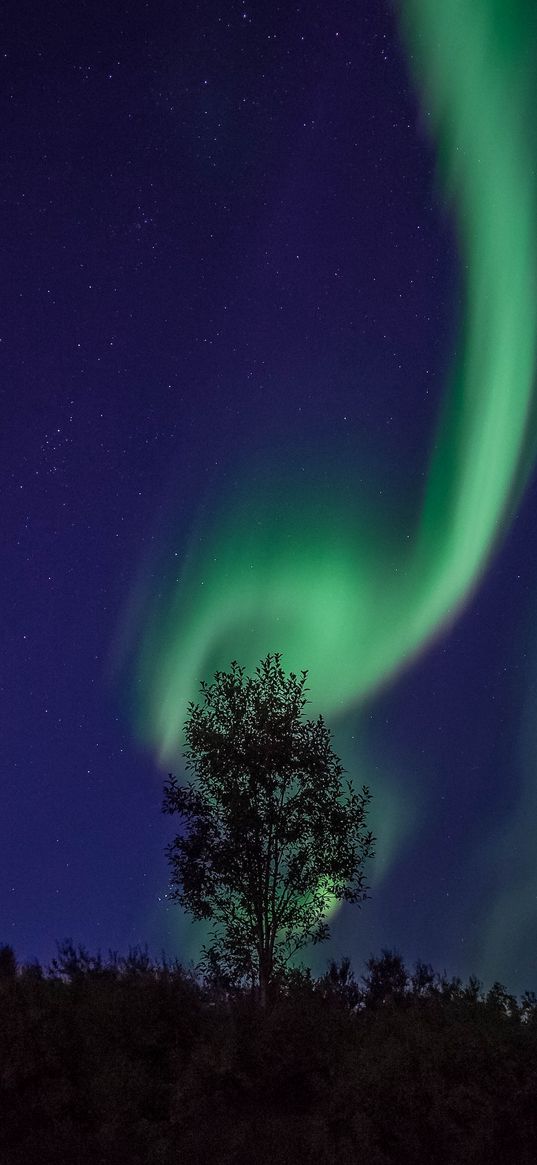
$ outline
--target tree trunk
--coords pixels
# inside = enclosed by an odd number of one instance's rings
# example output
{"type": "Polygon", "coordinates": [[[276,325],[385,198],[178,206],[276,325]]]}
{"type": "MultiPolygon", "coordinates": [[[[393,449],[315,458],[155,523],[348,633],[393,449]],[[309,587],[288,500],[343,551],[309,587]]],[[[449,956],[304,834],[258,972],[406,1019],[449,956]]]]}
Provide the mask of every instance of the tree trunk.
{"type": "Polygon", "coordinates": [[[264,950],[261,954],[259,962],[259,1001],[261,1008],[266,1009],[268,1000],[268,995],[272,971],[270,953],[264,950]]]}

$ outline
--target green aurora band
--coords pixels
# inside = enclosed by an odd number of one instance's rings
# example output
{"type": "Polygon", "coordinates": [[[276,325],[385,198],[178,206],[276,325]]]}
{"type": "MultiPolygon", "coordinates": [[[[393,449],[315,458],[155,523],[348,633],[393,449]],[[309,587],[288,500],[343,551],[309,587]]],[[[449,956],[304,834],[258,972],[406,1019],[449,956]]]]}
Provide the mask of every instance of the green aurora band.
{"type": "Polygon", "coordinates": [[[394,495],[392,524],[355,498],[348,501],[338,486],[302,480],[302,486],[278,464],[246,481],[238,495],[226,500],[211,529],[192,543],[181,579],[160,593],[146,619],[137,672],[138,726],[143,739],[157,752],[161,762],[178,761],[179,729],[187,701],[197,697],[200,680],[236,658],[250,668],[268,651],[281,650],[287,667],[311,671],[316,706],[332,717],[361,704],[411,661],[456,616],[478,582],[510,516],[531,465],[536,351],[535,280],[537,257],[534,145],[531,126],[535,40],[530,6],[519,0],[406,0],[401,9],[401,31],[437,144],[441,186],[453,205],[466,286],[460,356],[451,375],[428,466],[423,461],[423,492],[407,521],[397,521],[397,499],[394,495]]]}

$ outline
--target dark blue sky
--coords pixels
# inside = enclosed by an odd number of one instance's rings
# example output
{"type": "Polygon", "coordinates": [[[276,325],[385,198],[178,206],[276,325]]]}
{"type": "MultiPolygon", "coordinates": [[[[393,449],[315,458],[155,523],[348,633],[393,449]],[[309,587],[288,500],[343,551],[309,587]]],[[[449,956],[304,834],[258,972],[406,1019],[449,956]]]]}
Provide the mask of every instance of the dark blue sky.
{"type": "MultiPolygon", "coordinates": [[[[417,491],[415,472],[431,439],[461,310],[457,256],[449,217],[438,202],[434,155],[398,42],[392,11],[381,2],[320,4],[134,3],[8,4],[0,54],[2,147],[0,159],[2,568],[0,941],[10,941],[21,958],[49,959],[64,936],[104,950],[140,942],[177,952],[175,913],[162,903],[168,876],[163,852],[172,827],[160,814],[162,774],[136,741],[127,676],[112,667],[130,589],[143,561],[155,576],[172,546],[180,555],[201,507],[258,450],[320,442],[328,427],[347,457],[357,441],[417,491]]],[[[486,850],[512,820],[531,759],[527,725],[535,689],[536,492],[531,487],[482,584],[457,624],[373,707],[369,746],[411,775],[404,796],[420,805],[420,826],[363,914],[334,926],[337,952],[368,955],[371,946],[392,945],[463,974],[484,969],[477,934],[508,881],[516,896],[517,874],[496,866],[486,850]]],[[[530,927],[499,960],[511,987],[535,987],[536,938],[530,927]]],[[[517,832],[519,848],[532,847],[532,827],[517,832]]]]}

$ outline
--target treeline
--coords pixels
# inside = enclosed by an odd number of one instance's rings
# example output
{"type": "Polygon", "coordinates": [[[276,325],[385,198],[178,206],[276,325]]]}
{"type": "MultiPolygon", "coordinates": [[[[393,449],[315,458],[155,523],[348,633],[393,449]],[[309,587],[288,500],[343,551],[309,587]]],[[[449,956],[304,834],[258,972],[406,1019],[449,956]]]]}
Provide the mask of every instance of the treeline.
{"type": "Polygon", "coordinates": [[[18,967],[11,947],[0,947],[0,1162],[4,1165],[163,1165],[215,1163],[219,1165],[278,1165],[288,1163],[399,1165],[403,1163],[533,1165],[537,1159],[537,998],[531,993],[518,1000],[497,983],[486,993],[474,978],[467,983],[437,975],[424,963],[409,972],[398,954],[387,951],[367,963],[363,977],[357,978],[347,960],[331,966],[321,979],[297,970],[278,982],[265,1010],[246,991],[233,991],[216,976],[202,981],[176,962],[155,962],[144,949],[102,959],[66,942],[46,971],[38,963],[18,967]]]}

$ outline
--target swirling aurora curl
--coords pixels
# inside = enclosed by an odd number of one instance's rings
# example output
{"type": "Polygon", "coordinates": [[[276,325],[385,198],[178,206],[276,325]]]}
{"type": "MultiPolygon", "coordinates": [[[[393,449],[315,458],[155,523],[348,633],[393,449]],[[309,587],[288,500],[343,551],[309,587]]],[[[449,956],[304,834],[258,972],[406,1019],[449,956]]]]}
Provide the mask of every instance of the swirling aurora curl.
{"type": "Polygon", "coordinates": [[[534,148],[531,128],[534,39],[531,7],[517,0],[405,0],[400,15],[402,34],[438,147],[440,183],[453,208],[466,287],[460,356],[451,374],[428,465],[424,458],[424,492],[407,528],[390,530],[368,510],[367,523],[336,496],[305,498],[272,478],[246,483],[198,551],[192,550],[180,584],[157,599],[148,613],[140,647],[136,680],[139,730],[163,762],[177,757],[179,725],[188,700],[197,697],[200,680],[235,658],[250,667],[269,651],[281,650],[288,668],[310,668],[316,704],[330,717],[359,704],[408,664],[459,611],[477,584],[510,517],[532,461],[536,341],[535,282],[537,256],[534,148]]]}

